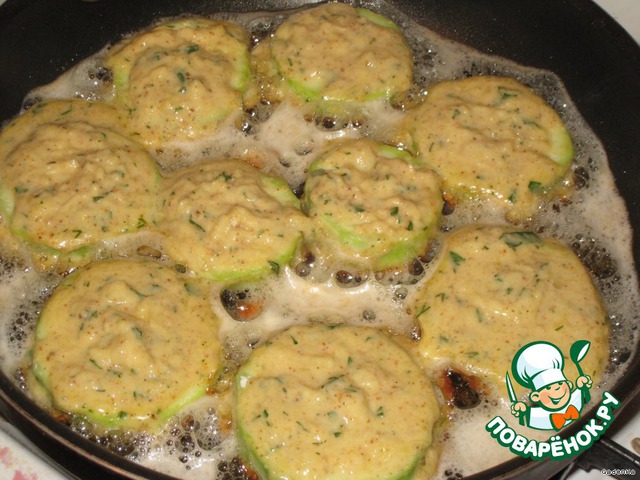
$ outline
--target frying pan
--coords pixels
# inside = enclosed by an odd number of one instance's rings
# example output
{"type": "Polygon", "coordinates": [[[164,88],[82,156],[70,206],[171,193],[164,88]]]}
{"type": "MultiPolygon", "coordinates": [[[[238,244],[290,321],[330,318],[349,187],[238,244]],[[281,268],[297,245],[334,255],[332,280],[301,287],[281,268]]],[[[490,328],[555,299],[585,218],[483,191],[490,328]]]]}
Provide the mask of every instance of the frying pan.
{"type": "MultiPolygon", "coordinates": [[[[521,64],[553,71],[561,78],[581,113],[603,143],[615,176],[617,188],[626,202],[634,231],[640,232],[640,129],[637,118],[640,107],[640,48],[622,29],[595,4],[587,0],[538,0],[534,2],[514,2],[510,0],[388,0],[395,6],[420,23],[445,37],[473,47],[482,52],[501,56],[521,64]]],[[[74,64],[127,32],[147,26],[156,18],[186,13],[203,14],[217,11],[278,10],[300,6],[308,0],[163,0],[140,2],[125,0],[82,1],[78,0],[8,0],[0,9],[0,122],[18,113],[23,98],[30,89],[49,82],[74,64]]],[[[169,478],[125,460],[74,434],[33,403],[4,375],[0,373],[0,407],[3,414],[57,462],[78,478],[169,478]]],[[[472,478],[548,478],[563,468],[568,461],[535,462],[517,458],[476,475],[472,478]]],[[[640,391],[640,357],[637,344],[634,352],[619,352],[627,365],[624,375],[608,390],[626,406],[640,391]]],[[[581,420],[563,431],[563,437],[576,433],[584,424],[581,420]]],[[[640,237],[635,235],[632,247],[634,258],[640,258],[640,237]]],[[[640,318],[626,318],[640,327],[640,318]]],[[[585,458],[582,465],[598,461],[585,458]]],[[[593,412],[586,412],[583,419],[593,416],[593,412]]]]}

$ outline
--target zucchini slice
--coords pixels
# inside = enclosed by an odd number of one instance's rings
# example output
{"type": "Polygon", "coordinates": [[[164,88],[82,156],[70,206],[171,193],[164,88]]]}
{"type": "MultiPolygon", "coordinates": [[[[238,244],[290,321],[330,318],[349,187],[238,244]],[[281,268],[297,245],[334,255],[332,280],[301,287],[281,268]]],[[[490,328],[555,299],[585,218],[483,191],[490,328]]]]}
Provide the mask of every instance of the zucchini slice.
{"type": "Polygon", "coordinates": [[[242,112],[242,93],[250,78],[248,47],[248,34],[238,25],[228,22],[195,17],[179,19],[162,23],[149,30],[121,41],[108,52],[103,64],[112,71],[116,99],[131,111],[130,127],[143,143],[152,149],[162,149],[169,143],[203,138],[215,131],[229,118],[242,112]]]}
{"type": "Polygon", "coordinates": [[[439,416],[439,406],[431,383],[407,352],[388,336],[372,328],[316,325],[292,327],[280,333],[255,350],[237,374],[234,393],[236,426],[243,456],[264,480],[309,478],[370,480],[375,479],[410,479],[432,445],[432,428],[439,416]]]}
{"type": "MultiPolygon", "coordinates": [[[[512,227],[492,226],[470,226],[455,231],[445,238],[442,252],[433,274],[410,299],[412,311],[421,326],[422,335],[418,346],[426,368],[450,365],[487,379],[501,395],[505,394],[504,375],[519,348],[533,341],[550,341],[567,354],[572,343],[580,339],[589,339],[591,347],[582,367],[597,381],[606,366],[609,355],[609,325],[605,308],[588,271],[571,249],[558,241],[512,227]]],[[[567,370],[568,378],[575,379],[578,372],[567,370]]]]}
{"type": "Polygon", "coordinates": [[[151,261],[111,260],[89,264],[69,275],[55,291],[44,307],[37,326],[32,362],[34,374],[50,395],[54,407],[68,413],[85,417],[104,428],[149,429],[159,428],[174,413],[204,393],[219,367],[221,351],[218,338],[218,322],[209,309],[204,286],[198,287],[192,279],[183,278],[175,270],[151,261]]]}
{"type": "Polygon", "coordinates": [[[305,230],[306,220],[299,207],[299,201],[284,180],[266,175],[241,160],[215,160],[196,164],[179,171],[169,181],[165,191],[163,214],[158,227],[164,235],[164,248],[171,257],[199,275],[209,279],[226,283],[236,283],[260,279],[285,267],[293,256],[305,230]]]}
{"type": "Polygon", "coordinates": [[[277,70],[291,90],[306,101],[365,102],[377,99],[388,99],[411,88],[413,81],[413,60],[412,53],[401,31],[393,22],[372,11],[340,3],[327,3],[290,16],[278,28],[270,41],[270,51],[277,70]]]}
{"type": "Polygon", "coordinates": [[[400,266],[424,253],[430,240],[437,232],[443,204],[439,176],[430,169],[421,166],[409,153],[369,140],[346,141],[335,144],[311,164],[305,187],[303,208],[313,221],[312,248],[319,250],[322,254],[355,266],[380,270],[400,266]]]}
{"type": "Polygon", "coordinates": [[[430,89],[425,101],[407,116],[404,126],[412,135],[415,149],[421,158],[443,177],[445,194],[458,203],[483,203],[490,209],[497,209],[511,220],[522,221],[534,216],[542,202],[560,196],[563,192],[562,188],[573,158],[573,145],[570,135],[557,112],[530,88],[511,78],[481,76],[443,82],[430,89]]]}
{"type": "Polygon", "coordinates": [[[123,234],[139,232],[154,220],[156,214],[160,177],[155,160],[139,145],[111,129],[100,125],[119,120],[118,112],[109,106],[80,101],[55,101],[34,107],[7,127],[0,136],[0,150],[5,154],[0,161],[2,166],[0,182],[0,211],[14,234],[27,242],[36,257],[41,256],[65,258],[72,263],[85,263],[99,244],[123,234]]]}

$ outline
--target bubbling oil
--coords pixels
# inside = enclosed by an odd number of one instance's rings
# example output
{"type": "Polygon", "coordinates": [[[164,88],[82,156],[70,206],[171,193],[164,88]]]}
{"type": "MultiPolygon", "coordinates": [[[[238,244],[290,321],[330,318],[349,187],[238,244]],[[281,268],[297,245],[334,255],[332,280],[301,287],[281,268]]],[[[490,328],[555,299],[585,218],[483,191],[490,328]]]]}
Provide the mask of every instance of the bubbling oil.
{"type": "MultiPolygon", "coordinates": [[[[419,335],[405,299],[429,277],[438,246],[436,242],[431,253],[405,269],[393,272],[355,272],[341,266],[303,255],[276,276],[260,284],[237,287],[261,304],[261,312],[252,319],[240,319],[229,313],[229,293],[218,287],[211,287],[212,308],[222,321],[220,334],[225,346],[225,361],[215,385],[215,391],[185,408],[169,422],[161,433],[100,432],[84,421],[73,421],[71,428],[117,454],[179,478],[215,478],[227,480],[249,478],[246,468],[238,458],[237,439],[233,435],[231,397],[234,372],[252,351],[270,335],[290,325],[313,322],[346,323],[384,328],[409,342],[419,335]]],[[[415,55],[415,88],[406,106],[427,93],[431,85],[443,80],[483,74],[510,76],[535,89],[563,118],[575,142],[574,187],[568,199],[544,205],[539,216],[523,226],[569,244],[590,270],[607,306],[611,321],[611,361],[601,385],[595,388],[604,390],[621,375],[638,342],[639,287],[631,251],[631,230],[623,201],[617,193],[603,147],[578,112],[558,76],[478,53],[467,47],[443,39],[380,0],[369,6],[395,21],[403,29],[415,55]]],[[[191,145],[177,145],[157,158],[160,166],[168,171],[208,157],[238,156],[249,157],[265,171],[285,177],[295,192],[304,182],[308,166],[326,143],[339,139],[369,137],[383,141],[393,138],[393,127],[404,114],[403,109],[377,102],[364,111],[364,121],[330,123],[321,118],[310,121],[293,105],[286,102],[277,106],[266,106],[242,119],[235,119],[214,137],[191,145]]],[[[24,258],[5,255],[0,263],[0,300],[4,307],[0,315],[0,356],[5,373],[24,387],[25,359],[33,339],[39,309],[61,278],[38,273],[24,258]]],[[[486,397],[477,408],[465,411],[447,410],[449,428],[436,439],[443,446],[438,478],[455,478],[482,470],[510,457],[508,450],[486,441],[485,423],[496,414],[508,415],[508,405],[499,398],[486,397]],[[472,445],[483,445],[475,454],[472,445]]],[[[106,48],[63,75],[58,81],[31,92],[25,104],[41,99],[77,96],[96,101],[108,97],[109,74],[100,67],[106,48]]],[[[212,16],[237,22],[253,32],[253,44],[257,44],[283,20],[289,12],[254,12],[243,14],[217,14],[212,16]]],[[[444,217],[442,229],[446,231],[471,223],[505,224],[504,217],[481,206],[458,206],[444,217]]],[[[118,254],[150,256],[169,263],[152,239],[140,238],[134,246],[113,245],[118,254]]]]}

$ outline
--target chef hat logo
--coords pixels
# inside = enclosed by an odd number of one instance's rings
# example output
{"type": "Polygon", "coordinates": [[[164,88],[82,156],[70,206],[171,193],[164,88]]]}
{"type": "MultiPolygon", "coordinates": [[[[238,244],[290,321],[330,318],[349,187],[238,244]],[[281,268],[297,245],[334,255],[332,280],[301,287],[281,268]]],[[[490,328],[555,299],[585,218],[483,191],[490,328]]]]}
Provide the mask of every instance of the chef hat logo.
{"type": "Polygon", "coordinates": [[[556,346],[547,342],[540,341],[530,343],[522,347],[516,354],[513,359],[512,366],[512,371],[515,378],[521,385],[534,391],[537,391],[549,385],[559,382],[568,381],[563,373],[564,361],[562,353],[556,346]]]}

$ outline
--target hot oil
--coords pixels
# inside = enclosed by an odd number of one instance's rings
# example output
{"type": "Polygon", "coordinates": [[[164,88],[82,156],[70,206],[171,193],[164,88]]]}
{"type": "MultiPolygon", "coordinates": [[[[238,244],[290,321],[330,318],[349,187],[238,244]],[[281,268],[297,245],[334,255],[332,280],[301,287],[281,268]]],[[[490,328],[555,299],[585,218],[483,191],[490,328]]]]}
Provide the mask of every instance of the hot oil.
{"type": "MultiPolygon", "coordinates": [[[[222,289],[212,288],[212,307],[222,320],[221,334],[227,349],[227,362],[217,385],[217,394],[204,397],[172,419],[159,435],[113,432],[97,434],[91,426],[79,421],[71,427],[115,452],[166,473],[184,478],[246,478],[246,473],[237,458],[237,446],[231,427],[230,387],[235,367],[271,334],[290,325],[315,321],[359,324],[387,329],[407,340],[419,334],[405,301],[417,287],[428,279],[431,264],[424,262],[423,271],[382,275],[369,272],[354,280],[359,272],[342,273],[326,265],[306,265],[301,258],[296,265],[282,269],[279,276],[264,283],[246,287],[264,304],[260,316],[244,322],[231,318],[221,300],[222,289]]],[[[530,86],[551,103],[565,121],[575,142],[576,152],[572,192],[567,200],[546,205],[538,218],[523,227],[558,238],[572,246],[592,272],[610,313],[612,328],[612,361],[600,386],[594,388],[594,398],[616,382],[637,344],[638,283],[630,246],[632,232],[622,199],[618,196],[603,147],[578,112],[558,78],[550,73],[523,67],[444,40],[380,1],[372,7],[400,24],[416,54],[416,97],[427,94],[430,86],[442,80],[480,74],[509,75],[530,86]]],[[[221,134],[195,145],[180,145],[158,157],[159,164],[166,167],[166,172],[208,157],[242,156],[265,171],[285,177],[294,190],[303,184],[308,166],[330,140],[368,136],[384,141],[394,137],[393,127],[404,112],[381,104],[372,106],[365,123],[351,123],[342,128],[329,128],[321,122],[308,121],[292,104],[284,104],[247,119],[236,118],[221,134]]],[[[4,263],[0,289],[3,302],[1,355],[5,373],[17,378],[32,341],[39,308],[59,279],[41,276],[25,263],[4,263]]],[[[474,410],[448,410],[449,430],[438,438],[443,447],[439,478],[467,475],[505,460],[511,453],[489,439],[483,425],[497,414],[509,419],[508,405],[497,397],[488,396],[474,410]],[[472,445],[483,445],[475,453],[472,445]]],[[[31,98],[81,96],[90,100],[103,98],[109,78],[100,67],[103,50],[51,85],[32,93],[31,98]]],[[[444,219],[443,231],[472,223],[505,223],[503,218],[485,209],[459,207],[444,219]]],[[[263,37],[287,12],[225,15],[263,37]]]]}

